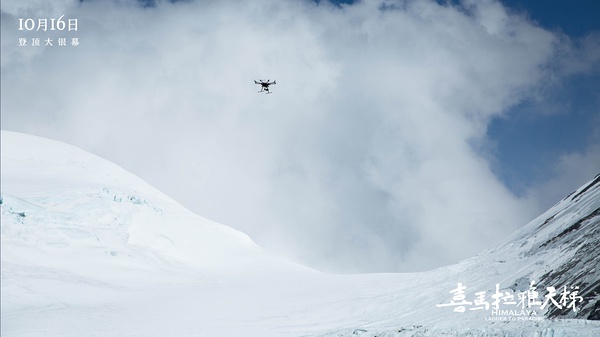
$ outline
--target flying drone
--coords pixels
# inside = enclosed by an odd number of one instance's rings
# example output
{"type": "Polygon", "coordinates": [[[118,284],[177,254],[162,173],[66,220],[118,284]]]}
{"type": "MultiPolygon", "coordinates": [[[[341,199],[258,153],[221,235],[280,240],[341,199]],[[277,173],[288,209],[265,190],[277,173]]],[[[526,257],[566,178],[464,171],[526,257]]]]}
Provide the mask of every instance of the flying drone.
{"type": "Polygon", "coordinates": [[[271,85],[275,85],[276,83],[276,81],[270,82],[270,80],[265,81],[261,80],[258,81],[254,80],[255,84],[259,84],[261,85],[261,89],[258,93],[262,92],[266,92],[266,94],[270,94],[269,87],[271,85]]]}

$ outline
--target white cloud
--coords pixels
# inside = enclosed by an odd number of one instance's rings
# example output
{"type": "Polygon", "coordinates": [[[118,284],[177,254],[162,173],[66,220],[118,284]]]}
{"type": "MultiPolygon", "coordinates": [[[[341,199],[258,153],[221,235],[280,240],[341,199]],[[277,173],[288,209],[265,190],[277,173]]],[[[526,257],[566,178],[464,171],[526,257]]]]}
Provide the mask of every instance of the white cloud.
{"type": "Polygon", "coordinates": [[[486,160],[471,145],[485,141],[487,122],[538,89],[552,73],[546,65],[554,60],[561,39],[508,12],[496,1],[470,2],[466,10],[427,1],[399,1],[383,10],[379,1],[365,1],[341,8],[307,1],[264,1],[227,1],[161,2],[157,7],[144,9],[123,3],[92,1],[65,7],[69,16],[78,18],[80,46],[60,48],[17,47],[19,33],[7,18],[26,6],[2,6],[2,127],[65,140],[112,160],[154,184],[199,214],[243,230],[264,246],[324,269],[349,271],[420,270],[451,263],[482,250],[525,223],[539,211],[532,199],[516,199],[492,173],[486,160]],[[277,79],[272,95],[258,95],[252,80],[260,78],[277,79]]]}

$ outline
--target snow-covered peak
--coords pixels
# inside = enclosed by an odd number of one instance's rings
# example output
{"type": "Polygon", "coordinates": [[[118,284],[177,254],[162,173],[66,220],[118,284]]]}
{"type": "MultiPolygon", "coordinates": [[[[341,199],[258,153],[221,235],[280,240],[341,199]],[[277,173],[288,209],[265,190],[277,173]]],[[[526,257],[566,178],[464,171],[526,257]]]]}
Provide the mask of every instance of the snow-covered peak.
{"type": "Polygon", "coordinates": [[[194,214],[138,177],[110,162],[73,146],[47,139],[3,130],[1,134],[2,174],[2,249],[3,261],[15,261],[48,267],[64,268],[79,273],[110,275],[121,274],[108,272],[102,268],[120,268],[124,275],[134,271],[159,271],[183,266],[236,273],[242,271],[285,268],[294,268],[291,264],[269,257],[245,234],[194,214]]]}
{"type": "Polygon", "coordinates": [[[138,191],[146,195],[154,195],[167,200],[165,195],[134,175],[115,164],[100,157],[68,144],[46,138],[14,132],[2,130],[1,135],[2,173],[2,189],[13,192],[20,192],[78,188],[110,188],[131,191],[138,191]]]}
{"type": "MultiPolygon", "coordinates": [[[[535,265],[522,273],[521,280],[528,278],[537,280],[541,284],[557,288],[566,286],[570,291],[572,287],[577,287],[578,293],[584,300],[581,308],[577,311],[566,308],[560,309],[553,306],[547,313],[547,317],[573,317],[600,320],[600,174],[567,196],[546,212],[539,216],[513,235],[508,241],[494,252],[494,256],[502,256],[516,260],[528,260],[535,259],[535,265]]],[[[515,284],[520,283],[516,279],[515,284]]]]}
{"type": "Polygon", "coordinates": [[[566,306],[561,309],[555,306],[546,306],[542,313],[549,318],[563,318],[600,319],[600,303],[599,299],[600,289],[600,175],[598,175],[496,246],[487,250],[476,256],[462,261],[456,265],[439,269],[455,271],[454,282],[471,279],[471,285],[489,292],[494,292],[493,285],[499,282],[502,291],[507,291],[515,294],[529,291],[532,287],[531,282],[535,282],[535,288],[540,297],[541,301],[545,301],[549,286],[557,289],[557,298],[564,293],[570,296],[573,290],[583,300],[577,302],[577,310],[566,306]]]}

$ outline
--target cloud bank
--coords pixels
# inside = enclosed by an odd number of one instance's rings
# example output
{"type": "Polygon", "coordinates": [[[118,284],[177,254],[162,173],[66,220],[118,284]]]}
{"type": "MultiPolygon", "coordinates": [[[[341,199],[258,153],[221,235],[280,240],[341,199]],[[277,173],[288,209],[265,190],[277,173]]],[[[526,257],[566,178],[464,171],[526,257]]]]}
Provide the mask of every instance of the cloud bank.
{"type": "Polygon", "coordinates": [[[561,178],[518,198],[493,173],[487,135],[489,122],[520,102],[541,95],[547,86],[598,66],[598,38],[590,37],[582,48],[558,34],[544,30],[494,1],[462,1],[460,5],[440,4],[434,1],[364,1],[351,5],[335,6],[324,2],[267,0],[251,1],[210,1],[160,2],[148,9],[126,1],[47,2],[43,1],[2,1],[2,127],[67,141],[109,159],[135,173],[201,215],[245,231],[264,247],[320,269],[332,271],[420,271],[452,263],[485,249],[537,215],[547,189],[557,190],[558,182],[578,179],[561,173],[576,161],[585,173],[595,170],[598,150],[573,155],[576,160],[561,159],[556,170],[561,178]],[[16,17],[56,17],[64,14],[79,21],[79,31],[68,33],[79,38],[79,47],[18,47],[19,37],[59,38],[64,32],[18,32],[16,17]],[[278,80],[271,95],[258,95],[254,79],[278,80]]]}

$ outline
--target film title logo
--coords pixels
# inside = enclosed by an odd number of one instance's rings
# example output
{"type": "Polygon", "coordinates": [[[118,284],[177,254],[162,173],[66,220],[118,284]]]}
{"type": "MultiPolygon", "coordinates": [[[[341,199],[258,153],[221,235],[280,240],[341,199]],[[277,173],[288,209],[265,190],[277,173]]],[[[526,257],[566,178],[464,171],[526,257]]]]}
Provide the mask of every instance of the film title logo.
{"type": "Polygon", "coordinates": [[[500,284],[496,284],[495,292],[488,297],[485,291],[479,291],[474,293],[474,297],[467,298],[465,291],[468,288],[461,283],[458,283],[456,288],[449,291],[453,296],[449,302],[436,305],[438,307],[452,307],[454,312],[465,313],[468,307],[468,311],[482,310],[489,311],[490,315],[484,319],[492,321],[543,320],[545,317],[536,310],[544,311],[548,306],[553,306],[559,309],[571,309],[576,313],[578,310],[577,305],[583,303],[583,297],[579,295],[579,287],[575,286],[559,288],[560,294],[554,286],[547,287],[545,296],[541,298],[534,281],[531,281],[528,290],[516,294],[512,291],[501,291],[500,284]]]}

